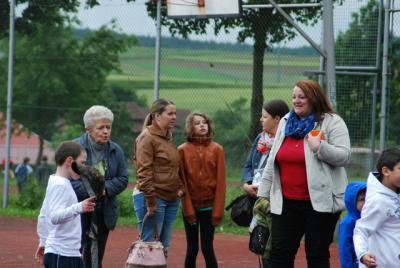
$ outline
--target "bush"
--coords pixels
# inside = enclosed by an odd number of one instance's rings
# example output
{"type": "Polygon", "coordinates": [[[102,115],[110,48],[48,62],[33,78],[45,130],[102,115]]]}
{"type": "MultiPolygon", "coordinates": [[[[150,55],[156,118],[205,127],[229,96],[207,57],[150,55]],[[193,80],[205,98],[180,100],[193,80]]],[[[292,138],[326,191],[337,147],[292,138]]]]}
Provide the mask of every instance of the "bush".
{"type": "Polygon", "coordinates": [[[133,202],[132,199],[132,189],[126,189],[125,191],[118,195],[119,206],[119,210],[118,215],[121,217],[130,217],[134,216],[133,202]]]}
{"type": "Polygon", "coordinates": [[[216,139],[224,148],[226,161],[227,171],[227,176],[236,176],[239,174],[245,160],[246,160],[248,148],[247,149],[246,144],[251,144],[252,141],[248,140],[247,133],[250,125],[249,120],[246,116],[248,113],[248,108],[246,108],[246,99],[240,98],[227,105],[227,109],[221,109],[216,112],[214,116],[216,139]]]}
{"type": "Polygon", "coordinates": [[[25,185],[16,202],[16,206],[19,208],[26,209],[38,209],[41,207],[44,197],[45,193],[45,189],[39,185],[38,181],[32,177],[28,177],[28,179],[25,185]]]}

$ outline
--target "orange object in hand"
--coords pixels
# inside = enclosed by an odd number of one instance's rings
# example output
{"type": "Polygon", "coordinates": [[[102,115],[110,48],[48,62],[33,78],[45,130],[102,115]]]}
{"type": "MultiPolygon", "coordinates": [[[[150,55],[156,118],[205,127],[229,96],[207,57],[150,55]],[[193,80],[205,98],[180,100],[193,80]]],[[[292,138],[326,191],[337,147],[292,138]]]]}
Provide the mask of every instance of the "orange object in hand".
{"type": "MultiPolygon", "coordinates": [[[[321,131],[319,130],[311,130],[309,134],[312,136],[318,136],[321,131]]],[[[320,139],[323,140],[325,140],[325,137],[323,133],[321,133],[320,139]]]]}

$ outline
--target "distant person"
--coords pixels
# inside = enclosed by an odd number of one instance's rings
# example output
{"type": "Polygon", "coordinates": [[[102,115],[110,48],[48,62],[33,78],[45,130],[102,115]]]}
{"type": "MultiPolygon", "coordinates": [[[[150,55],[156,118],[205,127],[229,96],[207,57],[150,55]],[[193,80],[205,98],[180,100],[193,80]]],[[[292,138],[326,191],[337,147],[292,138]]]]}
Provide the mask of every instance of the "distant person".
{"type": "Polygon", "coordinates": [[[196,258],[198,254],[199,246],[199,231],[200,235],[201,248],[206,264],[206,268],[214,268],[218,267],[213,244],[215,227],[221,224],[223,218],[225,201],[226,187],[226,179],[225,160],[223,147],[219,144],[213,141],[213,133],[212,122],[209,116],[203,113],[195,112],[189,115],[186,119],[185,132],[186,142],[178,147],[180,155],[180,165],[182,177],[185,187],[185,193],[182,204],[187,246],[184,268],[189,268],[196,267],[196,258]]]}
{"type": "MultiPolygon", "coordinates": [[[[5,170],[6,159],[4,157],[1,162],[1,170],[5,170]]],[[[13,163],[11,159],[9,161],[10,170],[12,167],[13,163]]]]}
{"type": "Polygon", "coordinates": [[[345,194],[345,203],[347,211],[347,215],[340,221],[339,228],[339,239],[338,243],[340,262],[342,268],[359,268],[359,261],[356,256],[354,247],[353,238],[353,234],[356,222],[361,216],[361,211],[363,206],[365,202],[366,188],[367,186],[365,182],[356,181],[348,184],[345,194]]]}
{"type": "MultiPolygon", "coordinates": [[[[15,177],[13,170],[13,163],[11,159],[9,159],[9,178],[11,178],[11,179],[15,177]]],[[[5,165],[6,160],[4,157],[1,162],[1,169],[4,174],[5,174],[5,165]]]]}
{"type": "Polygon", "coordinates": [[[23,160],[23,162],[18,165],[17,166],[14,173],[17,180],[18,192],[21,193],[27,181],[28,175],[32,173],[33,171],[32,167],[29,164],[30,159],[29,157],[25,157],[23,160]]]}
{"type": "Polygon", "coordinates": [[[48,165],[48,160],[47,156],[43,156],[41,160],[41,164],[37,167],[36,174],[37,179],[39,183],[42,187],[46,187],[47,183],[47,180],[49,177],[53,172],[49,164],[48,165]]]}
{"type": "Polygon", "coordinates": [[[372,267],[395,268],[400,267],[400,183],[400,149],[388,149],[383,151],[377,163],[377,172],[370,172],[367,182],[367,190],[365,204],[361,213],[361,217],[357,222],[355,227],[353,239],[357,258],[361,262],[360,267],[372,267]]]}
{"type": "Polygon", "coordinates": [[[86,159],[86,152],[82,146],[72,141],[62,142],[55,154],[55,161],[57,166],[56,173],[50,176],[44,200],[38,217],[37,228],[37,232],[40,239],[38,248],[35,254],[36,260],[40,263],[44,263],[44,267],[49,268],[62,267],[67,268],[85,268],[80,252],[81,244],[81,233],[80,214],[86,212],[92,212],[95,206],[94,199],[96,197],[89,198],[79,203],[76,195],[70,183],[70,179],[75,180],[80,176],[74,172],[72,168],[72,163],[83,164],[86,159]]]}

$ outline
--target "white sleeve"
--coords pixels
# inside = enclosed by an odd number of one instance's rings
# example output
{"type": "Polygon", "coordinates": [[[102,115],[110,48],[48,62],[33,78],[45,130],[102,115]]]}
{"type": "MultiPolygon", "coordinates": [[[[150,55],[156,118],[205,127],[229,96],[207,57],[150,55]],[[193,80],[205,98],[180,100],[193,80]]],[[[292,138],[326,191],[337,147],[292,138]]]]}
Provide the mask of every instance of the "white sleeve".
{"type": "Polygon", "coordinates": [[[34,171],[33,170],[31,166],[29,165],[25,166],[27,167],[27,173],[30,174],[34,171]]]}
{"type": "Polygon", "coordinates": [[[376,199],[378,198],[372,198],[367,200],[362,210],[361,217],[356,223],[353,238],[356,255],[358,260],[363,256],[369,251],[368,244],[368,239],[375,231],[379,229],[382,224],[387,218],[383,209],[382,211],[383,204],[376,199]]]}
{"type": "Polygon", "coordinates": [[[47,224],[46,207],[46,198],[45,198],[42,205],[39,216],[38,215],[37,229],[37,233],[39,237],[39,245],[40,247],[44,247],[48,234],[47,224]]]}
{"type": "Polygon", "coordinates": [[[336,115],[335,115],[330,122],[329,126],[324,130],[327,131],[326,135],[328,135],[328,141],[321,141],[319,148],[317,152],[318,159],[319,159],[335,167],[339,167],[347,165],[350,159],[351,152],[350,147],[350,138],[348,130],[346,125],[342,118],[336,115]]]}
{"type": "Polygon", "coordinates": [[[21,167],[21,164],[18,164],[17,167],[16,167],[14,172],[17,173],[21,167]]]}
{"type": "Polygon", "coordinates": [[[69,221],[73,219],[81,213],[83,212],[81,203],[75,203],[69,206],[66,204],[70,203],[68,193],[69,192],[64,185],[56,185],[52,190],[51,195],[53,198],[49,200],[49,215],[48,215],[50,219],[52,224],[61,224],[69,221]]]}
{"type": "MultiPolygon", "coordinates": [[[[275,173],[274,167],[274,163],[275,159],[272,157],[275,157],[279,148],[276,142],[274,142],[269,154],[266,165],[262,174],[257,194],[258,197],[264,197],[268,199],[269,201],[270,197],[270,192],[274,178],[274,171],[275,173]]],[[[284,131],[284,120],[281,120],[278,126],[277,132],[276,133],[276,137],[280,137],[282,131],[284,131]]]]}
{"type": "Polygon", "coordinates": [[[262,174],[260,181],[260,183],[257,194],[258,197],[264,197],[268,199],[269,201],[270,197],[270,191],[272,184],[273,175],[274,169],[272,158],[267,158],[267,163],[262,174]]]}

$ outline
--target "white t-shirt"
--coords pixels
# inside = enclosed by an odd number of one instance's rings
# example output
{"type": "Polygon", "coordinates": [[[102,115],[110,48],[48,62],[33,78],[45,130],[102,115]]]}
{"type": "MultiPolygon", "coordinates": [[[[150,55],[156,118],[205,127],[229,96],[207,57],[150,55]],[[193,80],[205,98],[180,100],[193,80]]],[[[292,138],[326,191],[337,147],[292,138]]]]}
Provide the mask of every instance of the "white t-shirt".
{"type": "Polygon", "coordinates": [[[52,253],[64,256],[73,257],[81,256],[79,249],[81,246],[81,219],[80,215],[83,211],[82,208],[82,204],[78,202],[76,195],[70,183],[69,179],[55,175],[50,175],[45,197],[38,217],[37,232],[40,238],[39,243],[40,246],[45,246],[45,253],[52,253]]]}

